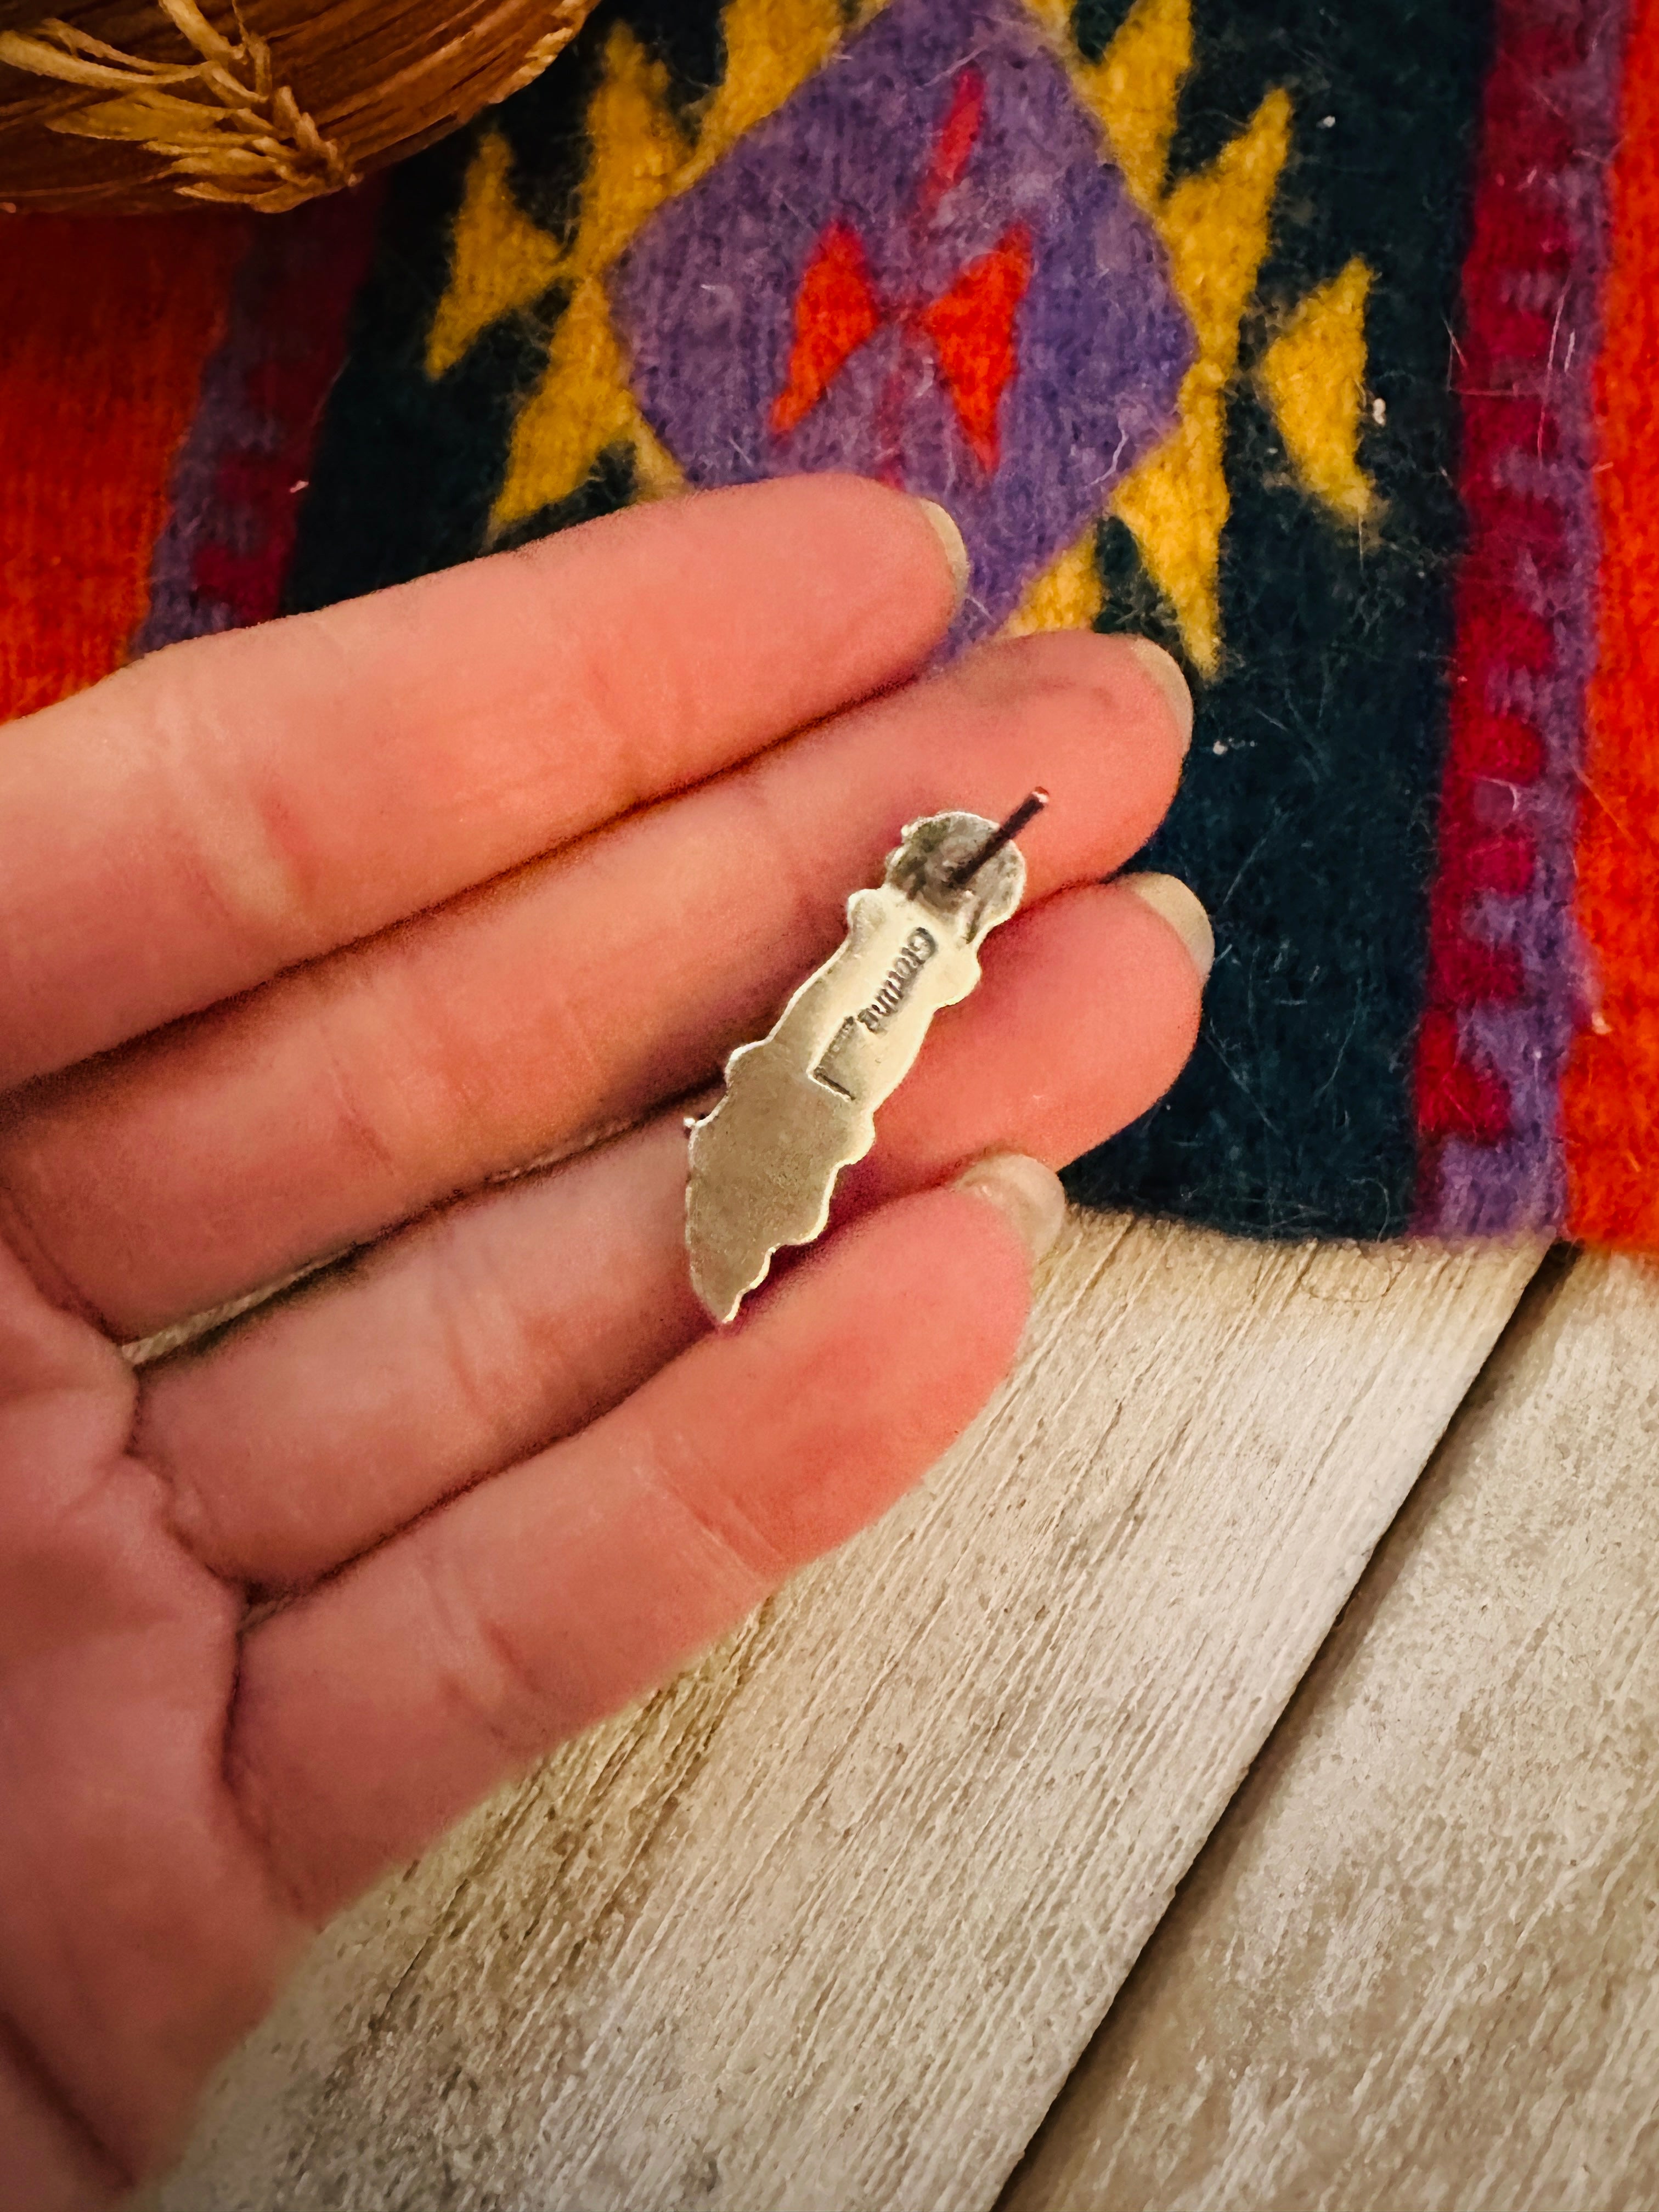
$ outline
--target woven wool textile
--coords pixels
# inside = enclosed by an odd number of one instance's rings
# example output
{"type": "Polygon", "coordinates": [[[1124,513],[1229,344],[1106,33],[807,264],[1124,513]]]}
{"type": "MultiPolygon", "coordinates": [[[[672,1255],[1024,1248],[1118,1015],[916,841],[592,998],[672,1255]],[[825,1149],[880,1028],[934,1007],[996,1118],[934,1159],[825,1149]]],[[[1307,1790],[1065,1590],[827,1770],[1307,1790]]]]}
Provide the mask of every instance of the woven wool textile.
{"type": "Polygon", "coordinates": [[[847,467],[942,500],[963,524],[975,574],[950,649],[1000,634],[1072,625],[1149,632],[1180,656],[1195,690],[1198,726],[1181,794],[1145,860],[1189,879],[1214,917],[1218,949],[1199,1050],[1168,1100],[1070,1172],[1075,1195],[1276,1237],[1569,1233],[1613,1246],[1659,1247],[1658,797],[1654,352],[1659,243],[1659,0],[1378,0],[1364,9],[1285,0],[608,0],[557,66],[386,184],[268,221],[15,222],[0,231],[0,517],[5,568],[0,713],[19,714],[168,641],[331,602],[683,488],[847,467]]]}

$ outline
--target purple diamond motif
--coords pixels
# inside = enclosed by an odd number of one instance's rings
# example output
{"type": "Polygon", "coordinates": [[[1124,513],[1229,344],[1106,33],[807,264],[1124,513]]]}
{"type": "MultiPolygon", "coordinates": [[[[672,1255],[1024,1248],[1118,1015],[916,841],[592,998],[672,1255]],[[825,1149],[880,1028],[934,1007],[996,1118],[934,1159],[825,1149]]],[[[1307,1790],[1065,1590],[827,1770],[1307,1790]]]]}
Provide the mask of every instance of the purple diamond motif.
{"type": "Polygon", "coordinates": [[[852,469],[941,501],[961,524],[974,564],[973,594],[952,635],[957,644],[997,628],[1028,584],[1107,505],[1113,486],[1166,434],[1194,343],[1171,286],[1163,246],[1129,197],[1059,64],[1018,0],[895,0],[878,18],[687,194],[661,210],[611,272],[612,307],[644,414],[696,485],[711,487],[808,471],[852,469]]]}

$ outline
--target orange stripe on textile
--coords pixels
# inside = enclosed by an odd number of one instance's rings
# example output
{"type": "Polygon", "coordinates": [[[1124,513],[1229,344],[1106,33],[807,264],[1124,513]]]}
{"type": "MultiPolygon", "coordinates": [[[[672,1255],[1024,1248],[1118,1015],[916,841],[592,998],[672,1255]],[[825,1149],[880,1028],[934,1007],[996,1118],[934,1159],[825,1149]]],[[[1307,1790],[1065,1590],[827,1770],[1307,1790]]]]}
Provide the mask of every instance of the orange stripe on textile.
{"type": "Polygon", "coordinates": [[[0,721],[27,713],[97,680],[117,665],[146,608],[151,550],[166,514],[169,468],[195,408],[201,369],[223,325],[231,275],[246,245],[248,218],[203,214],[124,218],[25,216],[0,222],[0,721]]]}
{"type": "Polygon", "coordinates": [[[1597,381],[1599,462],[1595,477],[1602,539],[1599,664],[1589,693],[1587,769],[1578,853],[1577,914],[1593,963],[1593,1025],[1577,1039],[1564,1081],[1562,1102],[1569,1183],[1568,1235],[1597,1244],[1659,1249],[1659,404],[1653,370],[1659,356],[1659,0],[1633,0],[1626,51],[1624,109],[1611,188],[1613,257],[1603,309],[1605,336],[1597,381]]]}

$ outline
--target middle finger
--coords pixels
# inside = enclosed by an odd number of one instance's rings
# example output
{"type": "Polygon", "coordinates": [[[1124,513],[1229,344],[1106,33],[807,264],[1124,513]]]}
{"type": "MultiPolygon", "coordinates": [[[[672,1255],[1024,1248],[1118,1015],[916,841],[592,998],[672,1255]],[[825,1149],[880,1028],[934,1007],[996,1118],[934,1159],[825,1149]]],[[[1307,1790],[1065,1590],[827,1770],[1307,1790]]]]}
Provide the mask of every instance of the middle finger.
{"type": "MultiPolygon", "coordinates": [[[[428,1217],[343,1270],[204,1346],[147,1371],[132,1449],[169,1486],[173,1522],[197,1557],[216,1572],[264,1588],[301,1585],[360,1553],[449,1494],[579,1430],[620,1402],[710,1326],[691,1291],[684,1243],[686,1144],[679,1115],[668,1111],[616,1142],[428,1217]]],[[[1195,1031],[1200,978],[1170,924],[1122,880],[1077,887],[1018,915],[987,948],[985,985],[965,1003],[942,1012],[916,1072],[881,1111],[878,1147],[844,1176],[836,1194],[836,1222],[951,1176],[975,1154],[1010,1148],[1058,1166],[1144,1111],[1178,1069],[1195,1031]]]]}
{"type": "Polygon", "coordinates": [[[971,656],[944,675],[812,732],[754,763],[448,906],[283,977],[259,991],[16,1096],[0,1135],[0,1205],[44,1287],[132,1337],[240,1293],[538,1154],[568,1146],[711,1075],[731,1045],[765,1025],[787,991],[841,934],[848,890],[872,878],[902,821],[950,805],[997,815],[1037,781],[1054,802],[1028,848],[1032,898],[1121,866],[1162,817],[1178,776],[1182,738],[1159,685],[1127,641],[1065,635],[1025,639],[971,656]]]}

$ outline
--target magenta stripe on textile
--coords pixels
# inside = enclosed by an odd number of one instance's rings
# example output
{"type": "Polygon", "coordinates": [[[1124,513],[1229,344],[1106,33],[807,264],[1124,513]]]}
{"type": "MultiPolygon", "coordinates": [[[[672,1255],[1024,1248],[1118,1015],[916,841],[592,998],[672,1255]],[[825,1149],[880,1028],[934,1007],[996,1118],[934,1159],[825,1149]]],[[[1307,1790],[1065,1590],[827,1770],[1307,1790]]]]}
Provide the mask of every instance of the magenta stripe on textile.
{"type": "Polygon", "coordinates": [[[343,356],[351,304],[368,265],[380,197],[377,189],[361,187],[262,221],[234,284],[225,337],[204,369],[198,407],[173,471],[169,517],[154,548],[149,609],[132,642],[135,657],[171,642],[269,619],[277,612],[321,410],[343,356]]]}
{"type": "Polygon", "coordinates": [[[1419,1229],[1455,1237],[1559,1230],[1567,1200],[1559,1095],[1567,1054],[1586,1007],[1584,958],[1572,914],[1575,839],[1583,771],[1585,692],[1594,667],[1598,544],[1594,494],[1593,375],[1600,343],[1599,304],[1607,256],[1607,170],[1615,140],[1625,0],[1499,0],[1497,68],[1518,65],[1504,130],[1491,130],[1482,156],[1481,198],[1502,204],[1514,256],[1489,299],[1468,301],[1465,416],[1469,449],[1490,453],[1490,490],[1504,495],[1502,545],[1482,544],[1477,501],[1471,550],[1492,587],[1547,649],[1524,665],[1522,649],[1490,651],[1483,641],[1508,634],[1483,606],[1463,675],[1483,688],[1480,706],[1492,723],[1509,717],[1535,733],[1541,752],[1540,773],[1527,782],[1490,775],[1468,794],[1482,831],[1526,837],[1534,857],[1525,889],[1479,891],[1463,911],[1465,935],[1518,963],[1519,990],[1463,1005],[1457,1016],[1461,1059],[1498,1079],[1509,1097],[1509,1133],[1495,1139],[1449,1134],[1424,1192],[1419,1229]],[[1503,333],[1513,318],[1548,317],[1550,337],[1542,359],[1505,357],[1503,333]],[[1526,432],[1524,443],[1487,439],[1478,420],[1481,410],[1503,410],[1526,432]],[[1555,160],[1540,160],[1540,142],[1559,149],[1555,160]]]}

